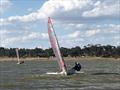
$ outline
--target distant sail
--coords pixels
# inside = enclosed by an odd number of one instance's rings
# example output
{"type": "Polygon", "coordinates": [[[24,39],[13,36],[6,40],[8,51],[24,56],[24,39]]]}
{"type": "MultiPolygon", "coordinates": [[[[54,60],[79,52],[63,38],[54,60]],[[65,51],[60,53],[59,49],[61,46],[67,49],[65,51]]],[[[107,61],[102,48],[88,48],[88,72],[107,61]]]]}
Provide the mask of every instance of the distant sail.
{"type": "Polygon", "coordinates": [[[62,57],[60,52],[59,45],[55,32],[53,28],[52,22],[50,16],[48,19],[48,33],[50,42],[54,53],[57,59],[60,69],[61,73],[65,74],[66,76],[67,74],[67,70],[63,57],[62,57]]]}
{"type": "Polygon", "coordinates": [[[18,61],[17,64],[21,64],[25,62],[24,61],[20,61],[19,54],[19,50],[18,52],[19,49],[17,47],[16,49],[17,61],[18,61]]]}
{"type": "Polygon", "coordinates": [[[16,48],[16,52],[18,64],[20,62],[18,50],[18,48],[16,48]]]}

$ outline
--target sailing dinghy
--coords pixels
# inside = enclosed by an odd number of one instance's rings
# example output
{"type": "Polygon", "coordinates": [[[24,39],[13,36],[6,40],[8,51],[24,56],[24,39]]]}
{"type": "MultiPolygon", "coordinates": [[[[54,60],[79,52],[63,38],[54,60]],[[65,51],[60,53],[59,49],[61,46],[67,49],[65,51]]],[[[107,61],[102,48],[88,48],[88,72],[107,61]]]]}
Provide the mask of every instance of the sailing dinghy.
{"type": "Polygon", "coordinates": [[[51,46],[55,55],[57,59],[58,64],[59,66],[60,72],[49,72],[46,74],[58,74],[67,75],[67,70],[65,62],[62,56],[61,55],[60,49],[58,48],[60,48],[59,45],[55,32],[53,26],[52,22],[50,17],[48,17],[48,33],[51,46]]]}
{"type": "Polygon", "coordinates": [[[50,17],[48,17],[48,33],[51,46],[55,55],[56,56],[60,71],[58,72],[47,72],[47,74],[59,75],[59,74],[63,75],[67,75],[78,74],[76,73],[80,74],[78,73],[83,73],[85,72],[80,72],[81,66],[80,64],[80,67],[78,67],[79,65],[79,63],[77,64],[72,68],[69,70],[68,71],[64,60],[62,56],[61,55],[59,44],[54,30],[52,22],[50,17]],[[77,65],[77,68],[79,68],[79,70],[76,69],[76,66],[77,65]]]}
{"type": "Polygon", "coordinates": [[[24,62],[25,61],[20,61],[19,55],[19,51],[18,50],[20,49],[16,48],[16,52],[17,58],[17,64],[23,64],[24,62]]]}

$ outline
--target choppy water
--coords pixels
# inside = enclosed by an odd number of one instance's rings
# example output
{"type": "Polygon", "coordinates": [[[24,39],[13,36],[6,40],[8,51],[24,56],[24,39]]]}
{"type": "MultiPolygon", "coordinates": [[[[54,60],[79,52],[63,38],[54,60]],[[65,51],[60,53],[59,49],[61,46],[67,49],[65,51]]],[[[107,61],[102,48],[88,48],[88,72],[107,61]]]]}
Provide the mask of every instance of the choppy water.
{"type": "MultiPolygon", "coordinates": [[[[80,62],[82,66],[82,70],[84,73],[72,75],[70,76],[51,75],[44,74],[47,72],[53,71],[54,72],[58,71],[57,61],[25,61],[25,63],[20,65],[16,64],[17,63],[13,61],[13,62],[8,61],[4,62],[0,62],[0,90],[120,90],[120,59],[119,61],[111,60],[91,60],[93,61],[87,60],[82,60],[78,62],[80,62]]],[[[75,61],[66,61],[68,68],[71,68],[74,64],[75,61]]]]}

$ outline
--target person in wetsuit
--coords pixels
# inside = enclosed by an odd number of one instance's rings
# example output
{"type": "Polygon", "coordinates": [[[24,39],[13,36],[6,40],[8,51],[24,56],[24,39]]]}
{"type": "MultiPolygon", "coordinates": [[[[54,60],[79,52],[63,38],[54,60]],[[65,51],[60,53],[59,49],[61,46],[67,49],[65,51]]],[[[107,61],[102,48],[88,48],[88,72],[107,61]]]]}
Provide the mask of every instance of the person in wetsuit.
{"type": "Polygon", "coordinates": [[[81,70],[81,66],[80,63],[76,62],[75,61],[75,66],[72,68],[76,70],[76,71],[80,71],[81,70]]]}
{"type": "Polygon", "coordinates": [[[76,73],[76,71],[80,71],[81,69],[81,64],[77,62],[75,62],[75,66],[69,70],[68,71],[68,75],[71,75],[76,73]]]}

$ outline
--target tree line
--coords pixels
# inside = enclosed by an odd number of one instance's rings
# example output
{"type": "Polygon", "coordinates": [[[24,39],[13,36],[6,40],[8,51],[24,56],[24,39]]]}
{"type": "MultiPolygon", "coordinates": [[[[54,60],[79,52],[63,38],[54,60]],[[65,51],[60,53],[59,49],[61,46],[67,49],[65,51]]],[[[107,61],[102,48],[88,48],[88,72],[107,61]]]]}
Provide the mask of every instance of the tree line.
{"type": "MultiPolygon", "coordinates": [[[[69,57],[67,56],[74,57],[84,57],[89,56],[104,57],[112,57],[119,58],[120,56],[120,46],[104,45],[97,44],[95,45],[87,44],[89,45],[85,46],[82,48],[78,46],[70,48],[61,47],[60,50],[63,57],[69,57]]],[[[20,57],[24,58],[27,57],[45,57],[50,58],[48,57],[54,56],[54,54],[52,48],[46,49],[45,50],[41,48],[37,48],[37,47],[33,49],[29,49],[21,48],[19,49],[19,53],[20,57]]],[[[16,53],[15,49],[17,48],[8,48],[0,47],[0,57],[16,57],[16,53]]]]}

